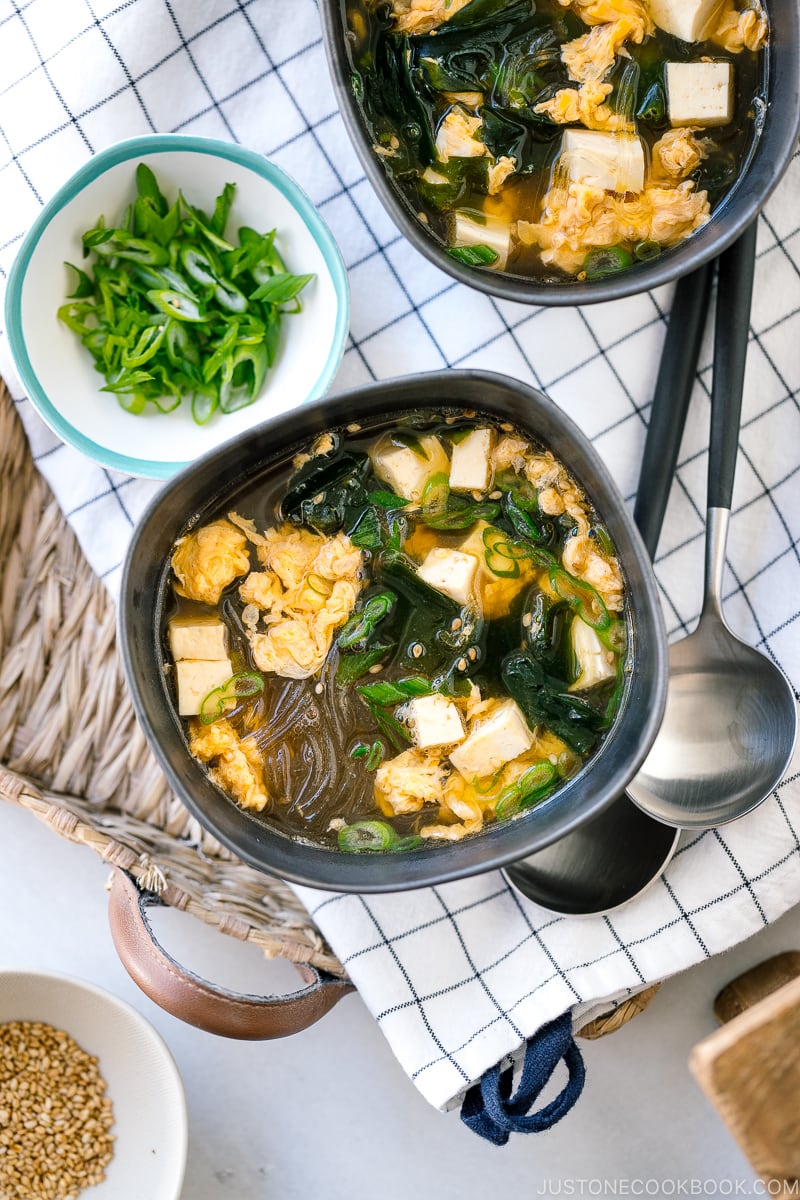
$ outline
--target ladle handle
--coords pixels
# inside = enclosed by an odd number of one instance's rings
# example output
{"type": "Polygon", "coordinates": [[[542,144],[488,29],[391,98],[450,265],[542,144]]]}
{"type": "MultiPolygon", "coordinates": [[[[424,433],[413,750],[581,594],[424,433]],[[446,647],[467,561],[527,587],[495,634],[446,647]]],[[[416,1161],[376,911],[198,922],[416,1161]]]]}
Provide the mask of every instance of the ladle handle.
{"type": "Polygon", "coordinates": [[[722,254],[719,260],[718,289],[716,309],[708,475],[708,496],[707,505],[709,509],[730,509],[737,457],[754,272],[757,225],[755,220],[735,243],[722,254]]]}
{"type": "Polygon", "coordinates": [[[677,284],[662,352],[645,443],[634,510],[634,519],[651,559],[655,556],[675,471],[693,386],[710,297],[713,263],[707,263],[681,279],[677,284]]]}

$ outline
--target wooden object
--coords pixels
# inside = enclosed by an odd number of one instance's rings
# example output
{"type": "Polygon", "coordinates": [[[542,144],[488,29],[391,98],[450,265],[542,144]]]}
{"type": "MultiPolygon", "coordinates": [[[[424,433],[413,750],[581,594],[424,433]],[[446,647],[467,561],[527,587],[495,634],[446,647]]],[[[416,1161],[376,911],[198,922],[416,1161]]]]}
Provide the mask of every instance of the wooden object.
{"type": "Polygon", "coordinates": [[[761,964],[729,984],[716,999],[715,1011],[726,1024],[694,1047],[689,1060],[690,1069],[773,1197],[800,1196],[800,952],[788,952],[761,964]]]}

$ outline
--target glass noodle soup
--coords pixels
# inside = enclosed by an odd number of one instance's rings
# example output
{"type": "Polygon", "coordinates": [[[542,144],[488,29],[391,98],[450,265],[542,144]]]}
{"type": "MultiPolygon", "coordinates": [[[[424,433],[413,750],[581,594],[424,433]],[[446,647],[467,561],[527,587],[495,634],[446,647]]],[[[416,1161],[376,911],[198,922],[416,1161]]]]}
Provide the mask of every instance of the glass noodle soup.
{"type": "Polygon", "coordinates": [[[765,104],[767,20],[759,0],[344,0],[353,86],[376,154],[409,208],[453,257],[470,266],[555,282],[601,279],[658,256],[706,223],[745,169],[757,139],[765,104]]]}
{"type": "Polygon", "coordinates": [[[171,557],[173,598],[164,629],[176,700],[191,751],[225,795],[291,836],[348,851],[396,851],[461,839],[550,799],[597,752],[617,713],[629,667],[625,587],[613,546],[590,500],[562,463],[511,426],[476,414],[449,416],[416,413],[370,431],[353,425],[324,434],[282,470],[237,495],[233,506],[177,541],[171,557]]]}

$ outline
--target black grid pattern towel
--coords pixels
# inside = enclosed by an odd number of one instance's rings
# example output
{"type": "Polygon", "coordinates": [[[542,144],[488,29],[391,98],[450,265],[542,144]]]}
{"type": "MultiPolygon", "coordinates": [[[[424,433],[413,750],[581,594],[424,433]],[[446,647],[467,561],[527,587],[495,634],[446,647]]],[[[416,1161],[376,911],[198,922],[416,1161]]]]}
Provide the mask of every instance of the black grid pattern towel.
{"type": "MultiPolygon", "coordinates": [[[[181,132],[236,140],[270,158],[300,182],[333,230],[349,269],[352,292],[352,331],[335,388],[442,366],[485,367],[543,387],[590,435],[629,498],[635,483],[671,290],[584,309],[539,310],[494,300],[453,283],[405,243],[377,200],[348,142],[329,81],[314,0],[0,0],[0,276],[4,281],[21,239],[42,205],[82,160],[118,139],[150,132],[181,132]]],[[[514,898],[497,874],[413,894],[368,898],[303,893],[311,911],[345,964],[410,1077],[432,1103],[445,1108],[480,1074],[567,1007],[580,1016],[619,995],[675,972],[754,933],[800,899],[800,783],[796,762],[772,798],[743,822],[688,838],[661,882],[613,919],[563,920],[514,898]]],[[[800,220],[797,207],[800,165],[798,158],[761,219],[741,442],[725,581],[726,613],[736,631],[781,663],[796,689],[800,682],[800,404],[800,220]]],[[[0,338],[0,369],[10,384],[37,458],[95,569],[114,593],[130,528],[157,485],[96,468],[65,447],[39,422],[16,384],[5,344],[0,338]]],[[[698,617],[702,578],[709,363],[706,346],[656,566],[670,635],[686,634],[698,617]]]]}

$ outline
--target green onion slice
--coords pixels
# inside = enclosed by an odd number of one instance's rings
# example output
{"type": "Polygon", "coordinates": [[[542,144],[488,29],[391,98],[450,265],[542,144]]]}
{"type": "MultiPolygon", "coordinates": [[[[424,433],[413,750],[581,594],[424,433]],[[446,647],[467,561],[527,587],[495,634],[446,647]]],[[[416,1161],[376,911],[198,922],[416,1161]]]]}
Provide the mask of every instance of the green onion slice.
{"type": "Polygon", "coordinates": [[[485,244],[473,245],[475,246],[452,247],[448,249],[448,253],[451,257],[465,265],[472,266],[486,266],[491,265],[497,261],[499,257],[497,251],[485,244]]]}
{"type": "Polygon", "coordinates": [[[450,492],[448,475],[443,472],[437,472],[429,478],[423,489],[421,503],[423,509],[438,509],[447,504],[450,492]]]}
{"type": "Polygon", "coordinates": [[[588,281],[600,280],[614,275],[630,267],[633,261],[632,255],[622,247],[609,247],[591,251],[585,258],[582,269],[588,281]]]}
{"type": "Polygon", "coordinates": [[[633,247],[633,253],[635,258],[640,261],[651,261],[660,256],[662,251],[661,244],[654,240],[650,239],[639,242],[633,247]]]}
{"type": "Polygon", "coordinates": [[[390,848],[393,853],[404,852],[414,849],[416,849],[424,844],[424,839],[417,835],[409,835],[397,838],[390,848]]]}
{"type": "Polygon", "coordinates": [[[612,618],[604,602],[595,588],[587,582],[574,576],[561,567],[550,567],[549,576],[551,585],[558,596],[569,604],[583,621],[599,633],[607,631],[612,623],[612,618]]]}
{"type": "Polygon", "coordinates": [[[360,678],[368,672],[369,668],[379,663],[389,651],[395,648],[396,643],[385,644],[381,643],[361,652],[347,654],[342,656],[339,661],[336,673],[336,681],[341,685],[349,684],[360,678]]]}
{"type": "Polygon", "coordinates": [[[126,411],[134,415],[139,415],[144,411],[146,402],[144,397],[141,393],[133,392],[131,393],[117,393],[117,400],[120,406],[126,411]]]}
{"type": "Polygon", "coordinates": [[[501,793],[495,805],[495,812],[498,819],[505,819],[524,809],[532,806],[546,797],[555,785],[557,777],[556,767],[548,761],[543,761],[532,766],[516,781],[501,793]]]}
{"type": "Polygon", "coordinates": [[[412,676],[392,682],[382,681],[361,686],[357,690],[364,699],[378,705],[387,705],[401,703],[407,699],[414,697],[429,695],[433,690],[431,682],[422,676],[412,676]]]}
{"type": "Polygon", "coordinates": [[[527,549],[509,541],[507,534],[495,528],[490,527],[483,531],[483,540],[485,547],[485,552],[484,556],[487,568],[498,577],[509,578],[519,577],[520,573],[519,559],[528,557],[527,549]]]}
{"type": "Polygon", "coordinates": [[[384,755],[384,750],[383,743],[377,738],[372,744],[369,750],[365,765],[367,770],[371,771],[376,769],[382,760],[384,755]]]}
{"type": "Polygon", "coordinates": [[[352,852],[380,852],[392,849],[397,840],[397,836],[393,828],[385,822],[377,820],[363,820],[346,826],[338,832],[338,845],[341,850],[352,852]]]}
{"type": "Polygon", "coordinates": [[[330,596],[333,590],[333,581],[325,577],[315,573],[310,573],[307,577],[307,583],[309,588],[318,595],[326,598],[330,596]]]}
{"type": "Polygon", "coordinates": [[[626,681],[626,668],[621,658],[617,664],[617,673],[615,683],[606,705],[603,715],[602,728],[606,729],[610,728],[619,709],[626,681]]]}
{"type": "Polygon", "coordinates": [[[206,322],[207,314],[197,299],[179,291],[165,288],[151,290],[146,294],[152,305],[174,319],[189,322],[206,322]]]}
{"type": "Polygon", "coordinates": [[[616,553],[613,543],[608,533],[602,525],[594,525],[589,531],[589,537],[595,539],[602,552],[608,557],[614,557],[616,553]]]}
{"type": "Polygon", "coordinates": [[[337,639],[337,643],[340,649],[349,649],[358,646],[366,641],[378,623],[390,613],[396,601],[395,593],[388,591],[383,591],[369,598],[361,609],[352,615],[343,627],[337,639]]]}
{"type": "Polygon", "coordinates": [[[222,685],[210,691],[201,702],[199,715],[202,723],[208,725],[213,723],[222,717],[230,707],[235,706],[239,701],[252,698],[260,694],[263,690],[265,682],[263,676],[256,672],[242,672],[235,674],[222,685]]]}
{"type": "Polygon", "coordinates": [[[424,524],[431,528],[442,531],[467,529],[481,519],[490,522],[500,514],[500,505],[493,502],[474,503],[451,494],[444,509],[440,511],[428,512],[423,510],[420,515],[424,524]]]}
{"type": "Polygon", "coordinates": [[[192,394],[191,408],[193,420],[199,425],[206,424],[218,407],[218,394],[213,389],[209,390],[198,389],[192,394]]]}

